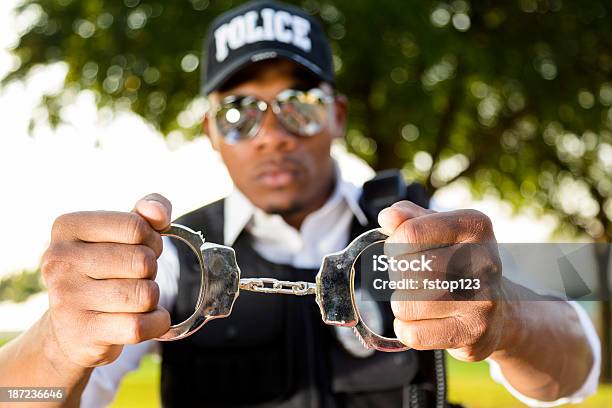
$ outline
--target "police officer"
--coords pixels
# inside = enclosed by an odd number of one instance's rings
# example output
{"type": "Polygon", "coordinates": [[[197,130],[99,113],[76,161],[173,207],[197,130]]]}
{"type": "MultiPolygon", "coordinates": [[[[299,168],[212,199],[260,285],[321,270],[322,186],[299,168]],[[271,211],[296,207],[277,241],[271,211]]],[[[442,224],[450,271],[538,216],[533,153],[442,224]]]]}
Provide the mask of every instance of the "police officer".
{"type": "MultiPolygon", "coordinates": [[[[227,167],[236,188],[230,196],[181,217],[178,222],[203,232],[207,240],[233,246],[244,277],[266,276],[286,280],[312,281],[324,254],[340,250],[357,234],[380,225],[390,236],[388,242],[488,243],[477,267],[489,274],[499,274],[501,266],[490,221],[483,213],[467,210],[440,213],[427,209],[428,200],[422,189],[386,174],[360,188],[349,184],[330,155],[331,141],[344,136],[347,102],[335,89],[330,47],[318,22],[303,11],[274,2],[251,2],[216,18],[208,34],[203,90],[212,105],[204,120],[204,129],[227,167]]],[[[243,292],[230,318],[211,322],[190,338],[162,344],[162,398],[164,406],[359,407],[446,406],[446,388],[442,348],[462,361],[489,360],[493,376],[521,400],[532,405],[579,401],[594,391],[598,370],[598,348],[592,325],[578,306],[565,302],[448,301],[392,302],[392,309],[369,306],[370,324],[382,333],[397,337],[413,349],[402,353],[371,352],[361,347],[350,333],[323,325],[312,297],[273,296],[243,292]]],[[[0,350],[0,385],[43,385],[67,387],[66,405],[102,406],[110,402],[124,373],[134,368],[152,343],[148,340],[164,334],[172,322],[182,321],[192,313],[199,288],[197,262],[190,251],[159,236],[171,221],[171,203],[155,193],[137,202],[132,212],[81,212],[60,216],[53,225],[51,245],[43,257],[42,271],[49,288],[50,309],[27,333],[0,350]]],[[[508,286],[510,296],[521,288],[508,286]]]]}

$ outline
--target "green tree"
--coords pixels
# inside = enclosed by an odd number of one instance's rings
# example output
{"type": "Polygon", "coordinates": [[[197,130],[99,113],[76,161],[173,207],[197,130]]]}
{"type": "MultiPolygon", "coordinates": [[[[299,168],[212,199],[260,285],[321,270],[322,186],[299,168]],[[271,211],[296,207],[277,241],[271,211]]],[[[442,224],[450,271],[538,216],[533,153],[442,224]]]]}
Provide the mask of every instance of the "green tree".
{"type": "Polygon", "coordinates": [[[0,302],[5,301],[22,302],[28,299],[32,295],[45,289],[39,268],[35,270],[24,270],[20,272],[1,279],[0,280],[0,302]]]}
{"type": "MultiPolygon", "coordinates": [[[[597,242],[612,241],[612,49],[611,5],[609,1],[565,2],[558,0],[469,1],[463,0],[431,2],[401,0],[378,2],[359,0],[317,1],[294,2],[321,18],[332,42],[338,87],[351,101],[347,147],[377,168],[401,167],[407,177],[423,182],[432,191],[459,179],[467,181],[477,195],[494,194],[519,208],[527,205],[559,217],[562,232],[587,235],[597,242]]],[[[164,1],[160,0],[25,0],[21,9],[39,14],[39,19],[14,50],[22,64],[3,81],[21,79],[36,65],[65,60],[69,68],[64,93],[92,89],[100,106],[130,107],[164,132],[179,131],[192,138],[199,134],[198,120],[186,120],[185,112],[198,99],[201,44],[209,22],[218,14],[242,2],[227,0],[164,1]]],[[[605,376],[610,380],[610,304],[602,301],[605,376]]],[[[61,119],[62,94],[44,99],[52,123],[61,119]]],[[[607,270],[610,250],[598,255],[601,290],[608,292],[607,270]]]]}

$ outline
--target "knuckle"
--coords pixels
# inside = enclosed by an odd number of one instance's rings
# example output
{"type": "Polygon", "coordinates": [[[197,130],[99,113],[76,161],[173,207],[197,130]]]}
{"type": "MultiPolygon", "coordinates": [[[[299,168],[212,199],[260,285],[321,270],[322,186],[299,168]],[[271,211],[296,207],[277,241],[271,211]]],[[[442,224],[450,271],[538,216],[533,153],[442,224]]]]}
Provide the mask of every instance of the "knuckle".
{"type": "Polygon", "coordinates": [[[57,217],[54,221],[51,230],[52,236],[55,237],[61,235],[66,229],[67,225],[69,225],[74,215],[72,212],[67,214],[63,214],[57,217]]]}
{"type": "Polygon", "coordinates": [[[129,213],[125,226],[126,230],[126,236],[130,243],[142,243],[147,235],[147,223],[143,218],[138,215],[133,213],[129,213]]]}
{"type": "Polygon", "coordinates": [[[422,227],[420,223],[416,222],[404,222],[401,227],[401,238],[403,243],[413,243],[422,242],[424,236],[423,232],[424,232],[422,227]]]}
{"type": "Polygon", "coordinates": [[[402,320],[406,320],[404,311],[405,307],[402,301],[398,298],[402,295],[398,293],[400,292],[396,292],[392,294],[391,304],[391,308],[393,313],[396,318],[402,320]]]}
{"type": "Polygon", "coordinates": [[[461,342],[462,338],[461,334],[455,331],[450,331],[444,335],[445,339],[448,344],[457,344],[461,342]]]}
{"type": "Polygon", "coordinates": [[[72,237],[76,236],[75,231],[79,230],[78,229],[78,225],[84,221],[83,218],[87,216],[88,212],[73,212],[60,215],[55,220],[52,226],[52,238],[55,238],[65,236],[72,237]]]}
{"type": "Polygon", "coordinates": [[[422,313],[423,306],[420,301],[397,301],[393,306],[393,310],[398,318],[405,321],[418,320],[422,313]]]}
{"type": "Polygon", "coordinates": [[[477,340],[477,342],[481,340],[486,335],[488,327],[488,325],[481,321],[475,325],[475,331],[474,333],[477,340]]]}
{"type": "Polygon", "coordinates": [[[158,285],[154,281],[141,279],[137,281],[135,292],[136,292],[135,297],[139,310],[146,311],[154,310],[157,305],[159,298],[159,289],[158,285]]]}
{"type": "Polygon", "coordinates": [[[469,340],[467,341],[467,345],[474,346],[478,344],[485,336],[487,332],[488,325],[487,325],[485,320],[479,316],[473,319],[468,323],[466,324],[469,335],[469,340]]]}
{"type": "Polygon", "coordinates": [[[150,247],[152,250],[155,257],[155,261],[160,256],[163,250],[163,242],[161,234],[155,231],[152,244],[150,247]]]}
{"type": "Polygon", "coordinates": [[[49,247],[42,256],[40,268],[42,277],[48,287],[50,285],[53,278],[54,272],[57,268],[57,263],[55,255],[51,247],[49,247]]]}
{"type": "Polygon", "coordinates": [[[483,213],[477,210],[471,209],[466,210],[467,215],[471,225],[475,232],[480,233],[486,233],[492,231],[493,228],[492,223],[490,218],[483,213]]]}
{"type": "Polygon", "coordinates": [[[59,275],[60,277],[62,272],[69,268],[69,263],[66,251],[62,244],[56,243],[52,243],[47,249],[43,255],[40,267],[42,276],[45,282],[48,286],[52,285],[59,275]]]}
{"type": "Polygon", "coordinates": [[[423,347],[423,342],[424,336],[423,331],[418,328],[413,326],[411,328],[410,326],[406,329],[405,334],[408,341],[414,348],[418,348],[423,347]]]}
{"type": "Polygon", "coordinates": [[[479,302],[481,303],[480,307],[482,311],[482,313],[481,311],[483,317],[488,317],[495,312],[498,306],[498,303],[492,300],[487,300],[479,302]]]}
{"type": "Polygon", "coordinates": [[[138,245],[133,248],[131,263],[131,269],[137,278],[146,278],[154,276],[157,268],[157,259],[154,251],[150,248],[142,245],[138,245]]]}
{"type": "Polygon", "coordinates": [[[463,210],[464,214],[472,219],[488,218],[480,211],[475,209],[467,209],[463,210]]]}
{"type": "Polygon", "coordinates": [[[144,335],[144,323],[141,317],[137,314],[127,317],[126,329],[126,335],[125,342],[128,344],[136,344],[141,342],[145,340],[144,335]]]}
{"type": "Polygon", "coordinates": [[[472,250],[471,257],[475,261],[471,263],[472,269],[470,272],[475,276],[482,277],[483,281],[492,284],[498,279],[501,274],[502,270],[501,262],[494,248],[493,248],[488,245],[476,245],[472,250]]]}
{"type": "Polygon", "coordinates": [[[394,320],[394,327],[396,334],[401,340],[405,344],[413,348],[418,349],[420,344],[420,333],[419,335],[417,325],[407,324],[399,319],[394,320]]]}

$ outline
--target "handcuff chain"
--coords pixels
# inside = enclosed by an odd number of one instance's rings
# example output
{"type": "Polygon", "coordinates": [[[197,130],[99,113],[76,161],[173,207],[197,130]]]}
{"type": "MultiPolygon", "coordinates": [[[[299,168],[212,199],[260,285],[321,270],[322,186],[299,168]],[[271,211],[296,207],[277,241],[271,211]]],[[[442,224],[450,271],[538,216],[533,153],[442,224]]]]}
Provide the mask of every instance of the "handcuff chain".
{"type": "Polygon", "coordinates": [[[261,293],[297,295],[298,296],[316,294],[316,284],[314,283],[301,281],[284,281],[271,278],[242,278],[239,282],[239,289],[249,291],[261,293]]]}

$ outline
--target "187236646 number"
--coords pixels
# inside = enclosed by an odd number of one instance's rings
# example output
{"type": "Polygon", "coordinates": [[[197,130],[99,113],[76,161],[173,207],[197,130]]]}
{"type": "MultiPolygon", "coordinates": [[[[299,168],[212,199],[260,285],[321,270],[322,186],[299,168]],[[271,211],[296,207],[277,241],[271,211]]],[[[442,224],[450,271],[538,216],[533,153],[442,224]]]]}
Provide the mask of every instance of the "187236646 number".
{"type": "Polygon", "coordinates": [[[61,387],[0,387],[0,402],[54,402],[63,401],[65,398],[65,388],[61,387]]]}

